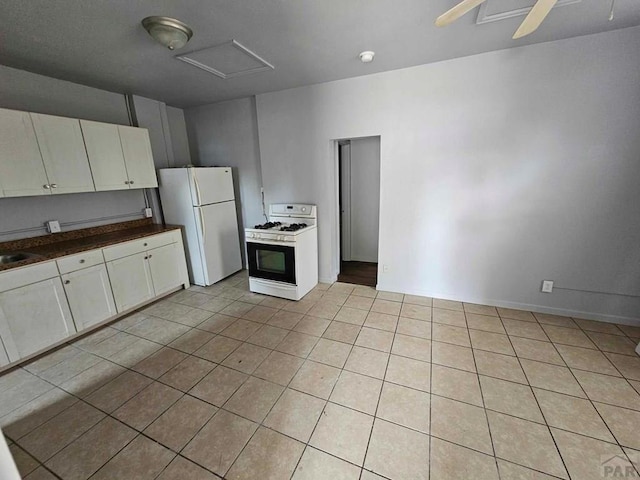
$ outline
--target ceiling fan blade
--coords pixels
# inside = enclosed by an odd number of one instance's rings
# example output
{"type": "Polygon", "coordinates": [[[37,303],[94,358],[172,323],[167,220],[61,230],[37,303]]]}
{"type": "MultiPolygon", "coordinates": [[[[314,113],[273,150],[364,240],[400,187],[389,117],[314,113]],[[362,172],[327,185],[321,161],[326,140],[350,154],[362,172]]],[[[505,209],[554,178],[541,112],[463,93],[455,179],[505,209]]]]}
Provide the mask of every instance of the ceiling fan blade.
{"type": "Polygon", "coordinates": [[[517,39],[533,33],[540,25],[544,20],[551,10],[554,7],[558,0],[538,0],[519,27],[513,36],[513,39],[517,39]]]}
{"type": "Polygon", "coordinates": [[[458,4],[448,11],[438,17],[435,22],[436,26],[445,26],[451,23],[470,11],[471,10],[485,1],[486,0],[464,0],[458,4]]]}

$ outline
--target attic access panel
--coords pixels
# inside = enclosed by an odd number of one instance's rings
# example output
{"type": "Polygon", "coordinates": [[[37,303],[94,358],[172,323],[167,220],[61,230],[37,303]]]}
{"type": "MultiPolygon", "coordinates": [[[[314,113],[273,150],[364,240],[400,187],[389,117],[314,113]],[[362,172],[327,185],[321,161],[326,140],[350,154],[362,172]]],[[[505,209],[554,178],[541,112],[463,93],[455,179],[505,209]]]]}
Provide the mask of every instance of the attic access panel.
{"type": "Polygon", "coordinates": [[[273,70],[275,67],[271,64],[235,40],[196,51],[175,56],[176,60],[177,59],[213,74],[221,78],[226,79],[238,76],[258,73],[267,70],[273,70]]]}
{"type": "MultiPolygon", "coordinates": [[[[536,0],[486,0],[480,7],[476,21],[476,24],[483,24],[507,19],[519,16],[524,16],[528,14],[532,7],[536,2],[536,0]]],[[[579,3],[583,0],[559,0],[553,8],[579,3]]]]}

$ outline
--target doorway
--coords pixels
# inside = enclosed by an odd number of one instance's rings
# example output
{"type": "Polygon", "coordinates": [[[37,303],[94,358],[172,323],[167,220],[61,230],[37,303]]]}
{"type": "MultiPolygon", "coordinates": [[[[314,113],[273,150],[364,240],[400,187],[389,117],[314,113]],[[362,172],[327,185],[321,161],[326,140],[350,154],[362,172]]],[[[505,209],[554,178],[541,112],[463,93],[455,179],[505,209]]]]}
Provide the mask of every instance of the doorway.
{"type": "Polygon", "coordinates": [[[375,287],[377,283],[380,189],[380,136],[340,140],[338,146],[338,197],[340,221],[340,268],[337,281],[375,287]]]}

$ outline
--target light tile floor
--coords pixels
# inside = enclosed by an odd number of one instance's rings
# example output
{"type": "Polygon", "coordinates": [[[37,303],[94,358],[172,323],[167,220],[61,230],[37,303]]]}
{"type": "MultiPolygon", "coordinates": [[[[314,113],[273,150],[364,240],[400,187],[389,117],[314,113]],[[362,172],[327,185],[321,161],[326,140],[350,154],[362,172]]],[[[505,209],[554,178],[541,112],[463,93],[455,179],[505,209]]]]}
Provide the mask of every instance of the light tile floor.
{"type": "Polygon", "coordinates": [[[320,285],[299,303],[248,293],[246,271],[207,289],[193,286],[0,377],[0,421],[22,474],[28,479],[252,479],[502,479],[600,479],[602,457],[622,464],[640,456],[640,358],[633,351],[640,338],[640,328],[385,292],[347,284],[320,285]]]}

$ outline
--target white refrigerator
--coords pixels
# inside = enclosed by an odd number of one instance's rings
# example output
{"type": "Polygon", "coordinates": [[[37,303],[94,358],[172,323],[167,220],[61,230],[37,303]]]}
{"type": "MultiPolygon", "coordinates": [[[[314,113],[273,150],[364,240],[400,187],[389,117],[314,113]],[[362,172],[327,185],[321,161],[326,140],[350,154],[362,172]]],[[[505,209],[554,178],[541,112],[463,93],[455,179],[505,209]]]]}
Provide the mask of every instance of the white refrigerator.
{"type": "Polygon", "coordinates": [[[242,266],[240,244],[231,167],[187,167],[159,169],[159,187],[165,223],[184,226],[190,278],[193,284],[204,286],[211,285],[240,270],[242,266]]]}

